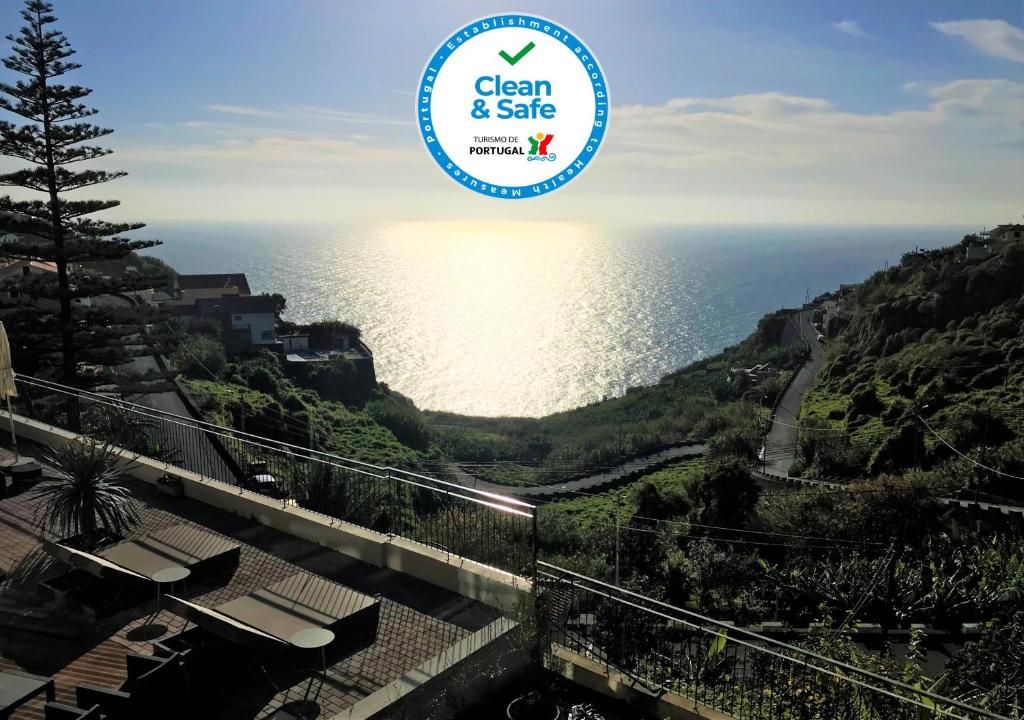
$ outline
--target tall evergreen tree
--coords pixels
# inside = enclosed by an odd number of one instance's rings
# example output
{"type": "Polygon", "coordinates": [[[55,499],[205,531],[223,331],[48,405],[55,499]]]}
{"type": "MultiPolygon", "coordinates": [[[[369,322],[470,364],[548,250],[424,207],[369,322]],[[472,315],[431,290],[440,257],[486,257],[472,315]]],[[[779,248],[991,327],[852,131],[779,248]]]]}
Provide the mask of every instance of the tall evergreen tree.
{"type": "MultiPolygon", "coordinates": [[[[127,239],[121,235],[145,226],[140,223],[114,223],[85,217],[118,206],[117,200],[70,199],[68,193],[121,177],[126,173],[91,169],[68,169],[78,163],[99,159],[112,152],[90,143],[113,131],[82,121],[98,112],[80,103],[92,90],[76,85],[61,84],[58,79],[81,66],[68,60],[75,53],[63,33],[50,27],[56,21],[51,4],[40,0],[27,0],[21,14],[26,23],[17,35],[6,36],[13,45],[13,53],[2,61],[6,68],[25,77],[14,84],[0,83],[0,108],[29,121],[22,125],[0,121],[0,154],[29,162],[32,166],[0,175],[0,184],[45,194],[45,199],[16,199],[8,195],[0,197],[0,256],[8,261],[30,261],[24,274],[0,289],[0,314],[9,326],[16,369],[27,373],[59,363],[64,381],[76,385],[80,361],[109,367],[127,361],[132,354],[148,353],[146,328],[152,312],[126,295],[138,290],[162,286],[168,280],[160,265],[134,256],[134,252],[160,243],[127,239]],[[96,272],[97,261],[115,261],[115,272],[96,272]],[[127,259],[140,266],[138,272],[122,273],[127,259]]],[[[32,192],[20,192],[19,197],[31,197],[32,192]]]]}

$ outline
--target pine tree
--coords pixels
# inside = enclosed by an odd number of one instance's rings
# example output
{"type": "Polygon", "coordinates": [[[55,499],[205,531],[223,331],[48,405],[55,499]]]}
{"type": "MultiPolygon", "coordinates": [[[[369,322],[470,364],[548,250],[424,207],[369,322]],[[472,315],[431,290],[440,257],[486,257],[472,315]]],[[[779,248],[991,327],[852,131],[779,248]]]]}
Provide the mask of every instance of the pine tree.
{"type": "Polygon", "coordinates": [[[13,45],[13,53],[2,61],[6,68],[25,77],[14,84],[0,83],[0,108],[29,121],[24,126],[0,121],[0,154],[29,162],[32,166],[0,175],[0,185],[22,188],[18,197],[30,197],[37,191],[47,199],[16,199],[8,195],[0,197],[0,258],[48,263],[36,267],[54,269],[56,273],[27,274],[5,289],[18,297],[3,301],[0,314],[8,325],[16,369],[28,373],[59,363],[65,383],[78,384],[78,362],[89,362],[108,367],[127,361],[131,354],[149,353],[146,326],[154,319],[151,309],[128,301],[126,293],[163,286],[168,279],[157,262],[134,273],[114,273],[112,279],[90,270],[89,261],[133,260],[133,264],[146,263],[133,252],[160,243],[127,239],[121,235],[145,227],[140,223],[114,223],[85,217],[118,206],[117,200],[69,199],[70,192],[114,180],[126,173],[91,169],[68,169],[76,164],[105,157],[112,151],[90,144],[113,131],[82,121],[98,112],[80,103],[92,90],[76,85],[59,84],[58,79],[81,66],[68,60],[75,52],[62,32],[49,27],[56,21],[51,4],[38,0],[27,0],[21,14],[27,24],[17,35],[6,36],[13,45]]]}

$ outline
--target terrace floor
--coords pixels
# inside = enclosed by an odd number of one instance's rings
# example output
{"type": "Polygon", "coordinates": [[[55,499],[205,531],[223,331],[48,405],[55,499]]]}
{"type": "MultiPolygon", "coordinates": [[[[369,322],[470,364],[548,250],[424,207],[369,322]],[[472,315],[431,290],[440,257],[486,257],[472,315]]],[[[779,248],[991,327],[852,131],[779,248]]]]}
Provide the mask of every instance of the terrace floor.
{"type": "MultiPolygon", "coordinates": [[[[186,522],[242,543],[239,565],[232,576],[191,586],[174,594],[210,608],[305,570],[381,599],[379,631],[373,644],[353,655],[333,661],[317,697],[322,718],[329,718],[497,618],[497,610],[392,570],[378,568],[189,499],[170,497],[140,480],[128,483],[139,505],[143,522],[131,533],[134,537],[186,522]]],[[[14,485],[0,504],[0,572],[7,575],[0,583],[0,669],[14,667],[37,674],[55,676],[58,700],[73,703],[75,683],[84,682],[115,688],[125,680],[125,653],[152,654],[150,642],[182,631],[186,622],[168,611],[156,612],[156,599],[95,623],[64,613],[54,613],[40,608],[36,588],[38,581],[61,571],[63,565],[42,551],[36,519],[39,504],[28,485],[14,485]],[[166,626],[167,632],[153,638],[142,625],[166,626]]],[[[224,696],[213,699],[208,716],[229,720],[269,719],[282,707],[301,700],[310,686],[315,694],[320,680],[309,685],[317,659],[298,656],[286,673],[265,677],[250,677],[244,686],[225,688],[224,696]]],[[[41,720],[41,700],[15,712],[13,720],[41,720]]],[[[0,448],[0,460],[10,452],[0,448]]]]}

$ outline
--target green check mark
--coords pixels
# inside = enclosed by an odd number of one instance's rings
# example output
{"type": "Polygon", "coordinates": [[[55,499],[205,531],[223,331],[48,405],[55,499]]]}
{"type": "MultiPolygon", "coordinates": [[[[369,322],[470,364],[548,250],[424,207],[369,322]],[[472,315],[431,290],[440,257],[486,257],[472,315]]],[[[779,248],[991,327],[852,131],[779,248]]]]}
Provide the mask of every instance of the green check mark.
{"type": "Polygon", "coordinates": [[[505,50],[499,51],[499,56],[505,60],[510,66],[514,66],[519,61],[535,47],[535,44],[531,41],[521,49],[518,53],[511,57],[505,50]]]}

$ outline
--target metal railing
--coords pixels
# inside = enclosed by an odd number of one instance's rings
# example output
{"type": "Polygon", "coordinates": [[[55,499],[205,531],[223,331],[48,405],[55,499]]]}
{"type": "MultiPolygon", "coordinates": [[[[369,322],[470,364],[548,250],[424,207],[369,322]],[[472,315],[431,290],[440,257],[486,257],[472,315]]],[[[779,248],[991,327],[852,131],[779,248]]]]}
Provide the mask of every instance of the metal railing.
{"type": "Polygon", "coordinates": [[[36,378],[18,376],[17,411],[26,416],[237,487],[241,493],[255,493],[332,518],[401,537],[523,576],[535,577],[544,596],[551,642],[625,675],[657,692],[672,692],[741,720],[1010,720],[1005,717],[732,625],[537,560],[536,508],[518,499],[475,489],[398,468],[384,467],[255,435],[141,405],[110,395],[83,391],[36,378]]]}
{"type": "Polygon", "coordinates": [[[1008,718],[786,643],[772,639],[543,562],[538,562],[538,582],[543,590],[553,643],[627,676],[654,691],[675,693],[692,701],[695,709],[704,705],[742,720],[1004,720],[1008,718]]]}
{"type": "Polygon", "coordinates": [[[123,448],[142,456],[254,493],[331,518],[411,540],[454,556],[463,557],[522,576],[532,576],[536,544],[535,506],[518,499],[471,488],[399,468],[385,467],[248,433],[135,403],[114,395],[84,391],[37,378],[18,376],[17,411],[26,417],[123,448]]]}

